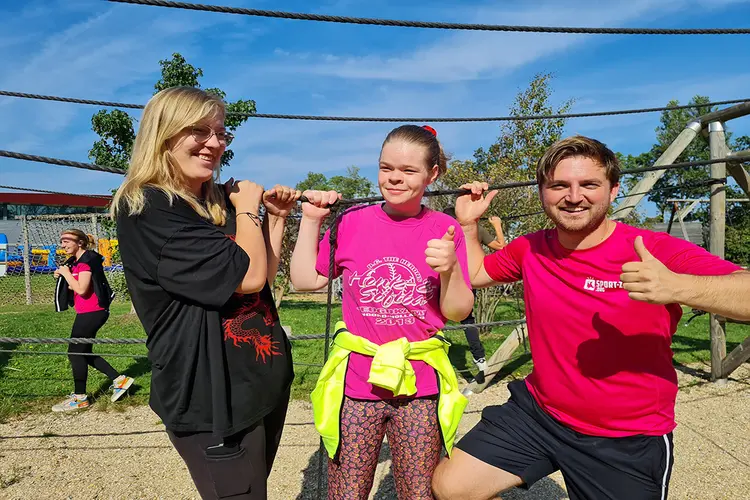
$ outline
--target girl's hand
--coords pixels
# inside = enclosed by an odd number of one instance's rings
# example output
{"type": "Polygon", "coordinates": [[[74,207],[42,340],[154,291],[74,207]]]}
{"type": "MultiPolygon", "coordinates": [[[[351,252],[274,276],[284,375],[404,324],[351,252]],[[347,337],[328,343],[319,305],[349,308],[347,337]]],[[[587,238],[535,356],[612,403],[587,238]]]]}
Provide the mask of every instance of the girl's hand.
{"type": "Polygon", "coordinates": [[[322,220],[330,214],[330,206],[334,204],[337,201],[342,199],[342,195],[333,190],[329,191],[306,190],[303,194],[309,201],[302,204],[303,217],[307,217],[313,219],[322,220]]]}
{"type": "Polygon", "coordinates": [[[278,217],[286,217],[302,195],[301,191],[286,186],[276,185],[272,189],[268,190],[263,193],[263,203],[268,213],[278,217]]]}
{"type": "Polygon", "coordinates": [[[455,226],[450,226],[442,238],[429,240],[425,251],[426,257],[426,263],[435,271],[439,273],[450,272],[457,262],[454,239],[455,233],[455,226]]]}

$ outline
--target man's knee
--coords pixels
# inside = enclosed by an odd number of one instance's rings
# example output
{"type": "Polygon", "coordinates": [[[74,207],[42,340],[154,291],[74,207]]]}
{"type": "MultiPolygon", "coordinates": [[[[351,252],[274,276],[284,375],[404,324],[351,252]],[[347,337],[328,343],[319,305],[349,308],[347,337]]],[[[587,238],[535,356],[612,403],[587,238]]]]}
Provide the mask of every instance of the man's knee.
{"type": "Polygon", "coordinates": [[[455,480],[451,478],[452,474],[450,460],[445,458],[443,458],[433,473],[432,482],[432,490],[436,500],[446,500],[459,498],[457,484],[455,480]]]}

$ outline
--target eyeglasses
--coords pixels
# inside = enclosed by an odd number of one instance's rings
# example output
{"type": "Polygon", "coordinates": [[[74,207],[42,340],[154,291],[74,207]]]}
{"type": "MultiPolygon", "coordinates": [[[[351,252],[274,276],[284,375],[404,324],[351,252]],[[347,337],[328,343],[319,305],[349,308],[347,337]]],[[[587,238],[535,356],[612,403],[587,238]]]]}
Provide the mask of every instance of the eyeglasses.
{"type": "Polygon", "coordinates": [[[230,145],[234,138],[234,136],[231,132],[223,131],[216,132],[212,128],[205,125],[193,125],[191,128],[191,134],[197,143],[204,143],[211,139],[212,135],[216,135],[218,141],[226,146],[230,145]]]}

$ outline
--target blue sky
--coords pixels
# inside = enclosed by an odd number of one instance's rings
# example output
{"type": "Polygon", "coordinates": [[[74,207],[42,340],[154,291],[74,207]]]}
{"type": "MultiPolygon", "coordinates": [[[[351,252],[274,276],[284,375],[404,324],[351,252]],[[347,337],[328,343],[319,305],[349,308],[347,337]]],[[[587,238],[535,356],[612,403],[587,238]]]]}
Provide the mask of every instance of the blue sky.
{"type": "MultiPolygon", "coordinates": [[[[389,28],[258,18],[109,3],[102,0],[33,0],[25,2],[2,2],[0,13],[1,89],[15,91],[139,103],[146,103],[160,74],[158,61],[180,51],[190,63],[204,70],[203,87],[222,87],[228,99],[249,98],[256,100],[258,112],[366,116],[482,116],[507,114],[510,103],[537,72],[553,72],[553,103],[575,98],[574,112],[666,105],[671,98],[686,102],[697,93],[719,100],[750,97],[750,36],[624,36],[499,33],[389,28]]],[[[750,0],[654,0],[485,2],[449,0],[369,0],[332,0],[323,2],[222,0],[209,3],[267,9],[369,17],[508,24],[637,27],[748,27],[750,0]]],[[[237,131],[234,161],[223,177],[248,178],[269,186],[278,182],[294,185],[311,170],[334,176],[357,164],[368,177],[374,177],[381,140],[395,124],[310,122],[251,119],[237,131]]],[[[97,107],[0,97],[0,149],[84,161],[95,137],[89,126],[97,107]]],[[[81,193],[107,193],[121,182],[121,176],[0,158],[0,184],[81,193]]],[[[566,132],[595,136],[617,151],[638,154],[653,144],[659,113],[568,121],[566,132]]],[[[490,145],[499,133],[499,123],[434,124],[446,149],[459,159],[468,158],[477,147],[490,145]]],[[[734,133],[750,135],[750,117],[730,122],[734,133]]]]}

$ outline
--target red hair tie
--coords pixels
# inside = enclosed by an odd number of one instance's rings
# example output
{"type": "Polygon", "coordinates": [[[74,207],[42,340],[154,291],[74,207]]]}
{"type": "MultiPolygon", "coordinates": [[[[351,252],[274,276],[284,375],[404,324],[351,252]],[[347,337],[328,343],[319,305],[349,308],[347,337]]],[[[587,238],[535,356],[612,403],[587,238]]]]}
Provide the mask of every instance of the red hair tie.
{"type": "Polygon", "coordinates": [[[437,137],[437,133],[435,129],[427,125],[423,125],[425,126],[421,127],[431,133],[434,137],[437,137]]]}

